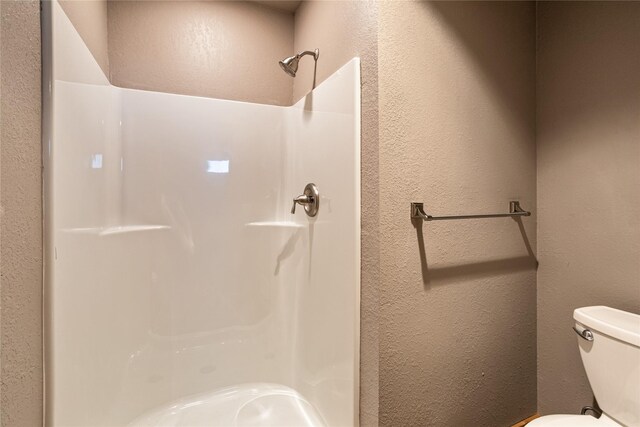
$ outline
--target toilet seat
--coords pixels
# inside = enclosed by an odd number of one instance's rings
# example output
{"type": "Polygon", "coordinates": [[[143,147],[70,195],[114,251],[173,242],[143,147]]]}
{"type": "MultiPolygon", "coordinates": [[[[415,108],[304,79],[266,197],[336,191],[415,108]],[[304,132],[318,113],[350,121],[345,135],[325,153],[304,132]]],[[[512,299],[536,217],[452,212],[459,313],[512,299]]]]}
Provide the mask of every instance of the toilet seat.
{"type": "Polygon", "coordinates": [[[538,418],[527,424],[526,427],[623,427],[603,414],[599,419],[589,415],[549,415],[538,418]]]}

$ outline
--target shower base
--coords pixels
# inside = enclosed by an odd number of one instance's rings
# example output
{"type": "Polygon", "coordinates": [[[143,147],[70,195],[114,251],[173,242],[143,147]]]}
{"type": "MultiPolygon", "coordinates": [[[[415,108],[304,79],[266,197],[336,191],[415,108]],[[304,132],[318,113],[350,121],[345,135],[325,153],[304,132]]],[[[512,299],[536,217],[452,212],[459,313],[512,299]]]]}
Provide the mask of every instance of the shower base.
{"type": "Polygon", "coordinates": [[[247,383],[221,389],[179,400],[158,408],[135,420],[129,427],[177,427],[181,426],[200,427],[258,427],[277,426],[322,427],[327,426],[318,411],[303,397],[296,391],[283,385],[266,383],[247,383]]]}

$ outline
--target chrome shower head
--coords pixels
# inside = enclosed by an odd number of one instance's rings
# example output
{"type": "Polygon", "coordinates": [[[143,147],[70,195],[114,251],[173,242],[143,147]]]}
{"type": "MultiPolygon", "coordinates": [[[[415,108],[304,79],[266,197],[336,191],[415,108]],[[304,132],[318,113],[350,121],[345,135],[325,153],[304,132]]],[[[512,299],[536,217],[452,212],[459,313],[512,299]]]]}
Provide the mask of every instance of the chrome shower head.
{"type": "Polygon", "coordinates": [[[299,62],[302,57],[306,55],[312,55],[316,62],[319,56],[319,50],[317,49],[314,51],[305,51],[290,57],[284,59],[279,62],[280,67],[289,75],[292,77],[295,77],[298,69],[299,62]]]}
{"type": "Polygon", "coordinates": [[[279,61],[279,64],[286,73],[292,77],[295,77],[298,67],[300,56],[296,55],[287,58],[283,60],[279,61]]]}

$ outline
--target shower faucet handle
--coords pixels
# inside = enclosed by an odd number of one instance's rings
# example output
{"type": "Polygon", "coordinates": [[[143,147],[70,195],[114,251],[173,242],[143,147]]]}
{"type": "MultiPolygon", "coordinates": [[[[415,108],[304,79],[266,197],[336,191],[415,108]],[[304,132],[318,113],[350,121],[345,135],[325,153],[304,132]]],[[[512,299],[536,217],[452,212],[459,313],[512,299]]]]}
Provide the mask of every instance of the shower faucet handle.
{"type": "Polygon", "coordinates": [[[295,214],[296,207],[296,203],[297,204],[303,205],[303,206],[313,202],[312,197],[305,195],[301,195],[293,199],[293,205],[291,211],[292,214],[295,214]]]}
{"type": "Polygon", "coordinates": [[[304,194],[294,198],[291,213],[295,215],[296,205],[299,204],[305,207],[304,209],[308,216],[312,217],[316,217],[319,207],[319,193],[314,183],[310,183],[305,186],[304,194]]]}

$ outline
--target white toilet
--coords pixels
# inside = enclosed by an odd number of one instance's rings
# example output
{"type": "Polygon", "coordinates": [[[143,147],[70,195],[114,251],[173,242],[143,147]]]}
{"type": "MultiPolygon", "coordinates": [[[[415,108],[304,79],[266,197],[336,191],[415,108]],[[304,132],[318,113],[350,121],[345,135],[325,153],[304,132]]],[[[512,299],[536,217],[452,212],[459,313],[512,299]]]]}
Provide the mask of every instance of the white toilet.
{"type": "Polygon", "coordinates": [[[575,324],[574,329],[578,335],[580,353],[587,376],[596,399],[603,412],[602,416],[598,419],[589,415],[554,415],[544,416],[529,423],[526,427],[579,427],[583,426],[606,427],[640,427],[640,315],[634,314],[603,306],[593,306],[576,309],[574,313],[575,324]]]}

